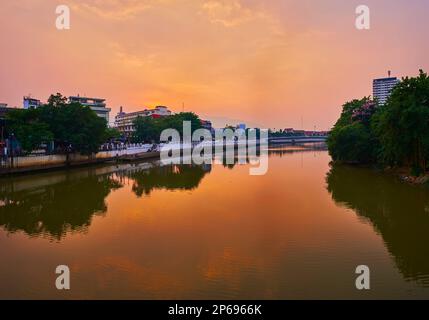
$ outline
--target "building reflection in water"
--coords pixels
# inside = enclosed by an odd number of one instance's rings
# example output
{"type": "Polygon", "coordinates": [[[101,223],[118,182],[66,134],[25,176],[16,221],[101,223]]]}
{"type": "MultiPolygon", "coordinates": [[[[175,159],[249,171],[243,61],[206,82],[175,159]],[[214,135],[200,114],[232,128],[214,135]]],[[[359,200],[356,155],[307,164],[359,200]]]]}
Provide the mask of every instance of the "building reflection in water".
{"type": "Polygon", "coordinates": [[[413,279],[425,286],[429,286],[429,191],[426,187],[412,186],[405,184],[392,177],[366,169],[333,165],[327,176],[327,188],[336,203],[351,209],[360,217],[370,222],[376,231],[383,239],[398,268],[406,279],[413,279]]]}
{"type": "Polygon", "coordinates": [[[123,187],[125,179],[131,180],[133,185],[132,190],[137,196],[148,195],[155,189],[180,190],[191,190],[197,188],[202,179],[211,169],[210,165],[200,166],[191,165],[167,166],[150,165],[142,164],[114,166],[94,169],[84,169],[50,173],[2,180],[0,190],[0,226],[9,232],[13,233],[21,231],[30,236],[41,236],[50,238],[54,240],[60,240],[69,233],[80,232],[86,232],[91,224],[94,215],[104,215],[107,211],[105,199],[112,191],[123,187]]]}

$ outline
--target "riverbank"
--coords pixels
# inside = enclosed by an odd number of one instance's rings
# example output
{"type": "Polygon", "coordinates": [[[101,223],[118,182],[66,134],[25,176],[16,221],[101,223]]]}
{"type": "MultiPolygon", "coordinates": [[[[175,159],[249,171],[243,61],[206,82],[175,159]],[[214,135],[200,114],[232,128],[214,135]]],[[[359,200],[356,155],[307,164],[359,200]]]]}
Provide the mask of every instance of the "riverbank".
{"type": "Polygon", "coordinates": [[[407,183],[415,185],[424,185],[428,184],[429,180],[429,173],[426,173],[418,176],[414,176],[410,174],[411,170],[411,168],[402,167],[396,168],[389,168],[391,167],[384,169],[384,172],[395,176],[400,180],[407,183]]]}
{"type": "MultiPolygon", "coordinates": [[[[19,156],[2,160],[0,167],[0,176],[24,173],[28,173],[73,167],[86,166],[107,163],[127,162],[138,161],[149,159],[160,159],[161,149],[166,145],[162,143],[160,144],[136,144],[117,150],[99,151],[98,153],[90,155],[72,154],[67,155],[63,154],[49,155],[19,156]]],[[[180,150],[180,152],[190,149],[192,150],[198,143],[194,142],[189,147],[181,144],[173,144],[169,146],[169,150],[180,150]]],[[[231,145],[236,149],[239,145],[237,142],[229,144],[222,141],[220,143],[224,148],[231,145]]],[[[219,143],[215,142],[209,143],[212,148],[218,147],[219,143]]],[[[259,142],[255,145],[259,146],[259,142]]]]}
{"type": "Polygon", "coordinates": [[[372,164],[363,164],[356,162],[351,162],[331,161],[330,165],[332,166],[336,164],[344,165],[352,167],[361,168],[365,168],[374,170],[383,174],[389,175],[394,177],[402,182],[414,185],[429,185],[429,172],[418,176],[411,175],[411,168],[405,167],[386,167],[382,168],[376,165],[372,164]]]}
{"type": "MultiPolygon", "coordinates": [[[[163,142],[160,144],[135,144],[117,150],[99,151],[98,153],[90,155],[73,154],[65,155],[66,154],[24,156],[9,158],[6,161],[2,160],[0,167],[0,176],[24,173],[30,173],[42,171],[63,169],[73,167],[87,166],[108,163],[128,162],[139,161],[149,159],[153,160],[160,159],[161,149],[166,146],[163,142]]],[[[180,151],[181,154],[189,148],[193,150],[196,146],[213,148],[213,155],[220,146],[224,148],[233,147],[235,150],[240,147],[255,148],[259,149],[262,145],[271,146],[292,145],[300,145],[311,144],[313,148],[322,149],[326,148],[323,138],[309,141],[302,139],[293,143],[287,142],[281,143],[277,141],[262,142],[259,140],[254,143],[249,144],[249,141],[242,141],[229,142],[222,141],[194,142],[189,146],[181,144],[174,144],[168,145],[168,149],[174,151],[180,151]]]]}
{"type": "Polygon", "coordinates": [[[101,151],[95,154],[90,155],[72,154],[67,155],[63,154],[49,155],[25,156],[10,158],[5,161],[2,161],[0,169],[0,176],[23,173],[27,173],[50,170],[60,169],[72,167],[86,166],[114,162],[135,161],[149,159],[158,159],[160,155],[159,148],[153,150],[153,145],[135,145],[128,148],[120,150],[101,151]]]}

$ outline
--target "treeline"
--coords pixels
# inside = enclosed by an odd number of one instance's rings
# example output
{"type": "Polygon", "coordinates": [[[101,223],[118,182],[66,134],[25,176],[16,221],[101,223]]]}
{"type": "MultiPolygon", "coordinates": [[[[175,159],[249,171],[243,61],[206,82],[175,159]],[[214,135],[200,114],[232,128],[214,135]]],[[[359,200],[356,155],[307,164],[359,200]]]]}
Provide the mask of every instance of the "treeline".
{"type": "Polygon", "coordinates": [[[428,169],[429,151],[429,78],[426,73],[421,70],[419,76],[403,79],[393,90],[390,97],[385,105],[381,105],[367,97],[345,103],[340,117],[331,131],[327,141],[329,150],[333,160],[348,163],[379,164],[385,166],[400,166],[412,168],[413,174],[418,175],[428,169]]]}
{"type": "Polygon", "coordinates": [[[174,129],[179,132],[181,137],[183,137],[183,121],[191,121],[191,126],[192,132],[202,127],[201,121],[197,115],[191,112],[184,112],[176,114],[170,116],[157,118],[147,117],[139,117],[134,120],[134,126],[135,130],[132,137],[133,142],[147,142],[151,143],[155,142],[159,142],[162,131],[166,129],[174,129]]]}
{"type": "Polygon", "coordinates": [[[106,120],[97,116],[93,110],[78,103],[68,103],[66,98],[59,94],[51,95],[46,104],[34,109],[19,109],[13,110],[7,114],[6,121],[6,125],[7,135],[13,144],[15,140],[23,153],[29,153],[39,148],[44,144],[53,151],[65,153],[78,152],[82,154],[89,154],[97,152],[101,144],[118,135],[116,130],[108,128],[106,120]]]}

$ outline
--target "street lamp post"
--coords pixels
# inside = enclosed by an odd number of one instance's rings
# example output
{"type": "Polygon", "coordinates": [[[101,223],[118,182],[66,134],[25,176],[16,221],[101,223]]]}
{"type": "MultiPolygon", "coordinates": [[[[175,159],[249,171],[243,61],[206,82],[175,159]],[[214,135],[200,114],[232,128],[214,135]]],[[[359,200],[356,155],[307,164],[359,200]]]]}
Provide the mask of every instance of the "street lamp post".
{"type": "Polygon", "coordinates": [[[12,133],[10,134],[9,143],[10,152],[11,162],[11,168],[15,167],[14,166],[14,159],[16,144],[16,139],[14,133],[12,133]]]}

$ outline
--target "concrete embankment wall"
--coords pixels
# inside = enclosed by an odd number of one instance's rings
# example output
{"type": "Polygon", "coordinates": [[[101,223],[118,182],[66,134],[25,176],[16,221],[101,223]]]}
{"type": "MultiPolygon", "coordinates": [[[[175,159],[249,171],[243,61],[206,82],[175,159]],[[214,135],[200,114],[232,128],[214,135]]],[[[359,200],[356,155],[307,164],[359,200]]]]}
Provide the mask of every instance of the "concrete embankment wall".
{"type": "Polygon", "coordinates": [[[155,158],[159,156],[159,152],[147,152],[152,145],[145,145],[138,147],[134,147],[122,150],[102,151],[92,155],[71,154],[67,156],[68,155],[47,155],[25,156],[9,158],[6,161],[2,160],[0,168],[0,174],[6,174],[24,172],[34,171],[82,165],[92,164],[124,159],[125,160],[142,159],[155,158]]]}
{"type": "MultiPolygon", "coordinates": [[[[9,158],[5,161],[1,159],[0,168],[0,175],[15,173],[28,172],[67,167],[100,163],[119,160],[129,161],[146,159],[159,158],[161,152],[155,151],[149,152],[153,145],[151,144],[141,144],[137,145],[129,146],[125,149],[121,150],[101,151],[92,155],[71,154],[67,155],[47,155],[25,156],[9,158]]],[[[241,143],[218,141],[214,142],[210,141],[201,143],[201,146],[218,147],[225,147],[230,146],[237,147],[241,143]]],[[[191,150],[200,142],[194,142],[190,145],[174,144],[168,144],[168,150],[191,150]]],[[[159,144],[158,149],[162,148],[165,144],[159,144]]],[[[244,146],[248,142],[242,142],[244,146]]]]}
{"type": "Polygon", "coordinates": [[[0,184],[0,193],[6,194],[31,190],[36,190],[67,181],[77,180],[91,176],[107,176],[116,173],[129,173],[142,170],[146,170],[163,164],[158,160],[151,160],[151,161],[136,163],[116,163],[109,165],[94,166],[90,168],[83,168],[70,171],[63,170],[59,170],[39,172],[37,175],[20,175],[7,178],[8,177],[2,177],[0,184]]]}

